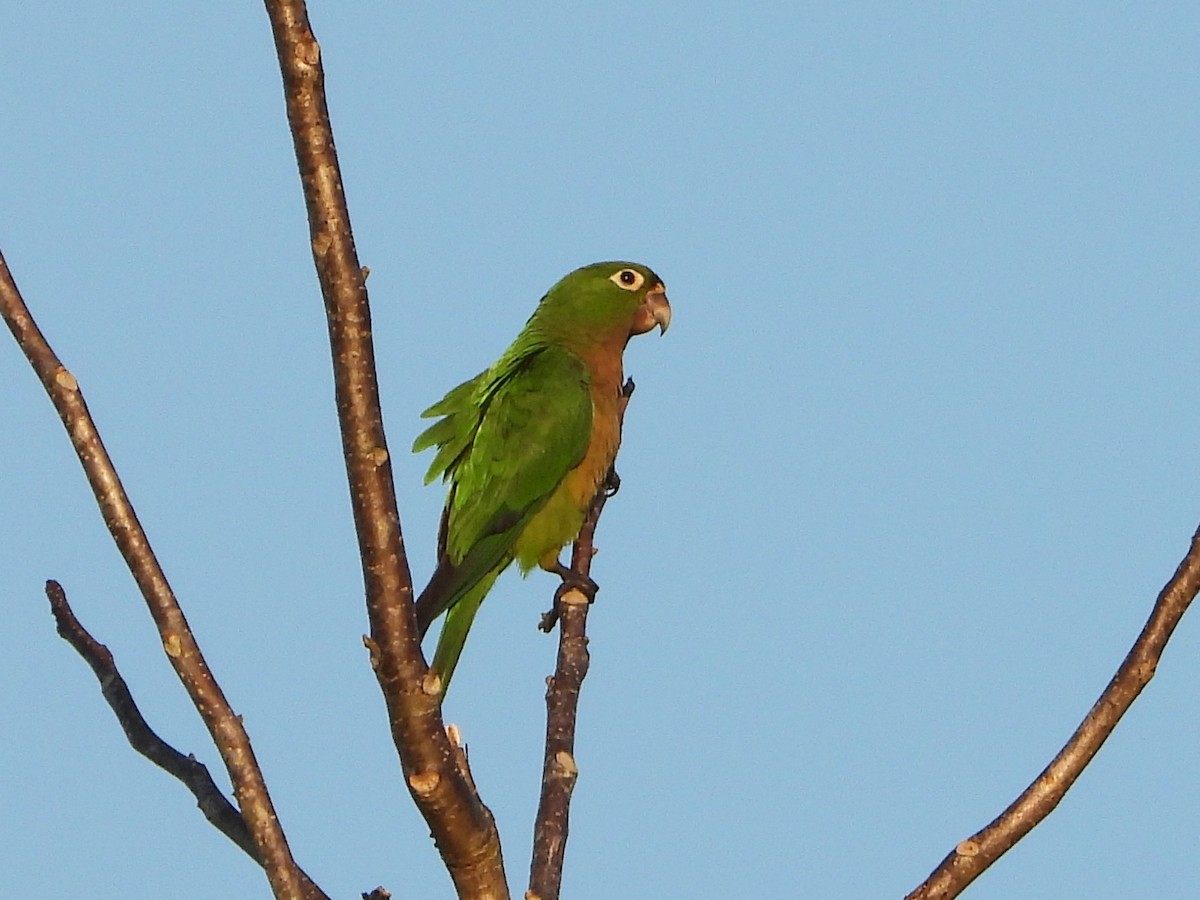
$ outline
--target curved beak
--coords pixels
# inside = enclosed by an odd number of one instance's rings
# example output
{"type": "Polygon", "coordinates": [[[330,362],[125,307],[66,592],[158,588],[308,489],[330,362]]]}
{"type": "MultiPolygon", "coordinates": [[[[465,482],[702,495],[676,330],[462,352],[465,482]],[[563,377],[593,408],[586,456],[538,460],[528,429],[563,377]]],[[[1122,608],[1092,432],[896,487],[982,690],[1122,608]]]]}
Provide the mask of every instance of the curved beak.
{"type": "Polygon", "coordinates": [[[635,316],[633,333],[640,334],[651,330],[657,325],[660,329],[660,334],[665,334],[669,326],[671,318],[671,309],[664,284],[658,283],[645,295],[644,299],[635,316]]]}

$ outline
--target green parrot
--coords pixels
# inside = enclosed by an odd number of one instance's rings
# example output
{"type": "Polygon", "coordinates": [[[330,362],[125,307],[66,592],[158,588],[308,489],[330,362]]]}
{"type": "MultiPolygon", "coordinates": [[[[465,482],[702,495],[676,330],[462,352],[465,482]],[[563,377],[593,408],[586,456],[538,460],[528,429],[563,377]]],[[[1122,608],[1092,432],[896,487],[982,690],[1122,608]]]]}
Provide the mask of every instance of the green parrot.
{"type": "Polygon", "coordinates": [[[439,476],[450,483],[440,523],[437,568],[416,602],[417,624],[423,638],[435,618],[447,612],[432,664],[446,691],[478,608],[500,573],[515,559],[524,575],[536,565],[567,580],[587,581],[558,562],[562,547],[577,537],[591,503],[613,466],[620,439],[619,399],[623,386],[622,355],[629,338],[658,326],[665,335],[671,312],[663,281],[644,265],[617,261],[592,264],[568,274],[548,291],[514,342],[491,368],[455,388],[421,415],[440,419],[415,439],[413,452],[438,447],[425,479],[426,485],[439,476]]]}

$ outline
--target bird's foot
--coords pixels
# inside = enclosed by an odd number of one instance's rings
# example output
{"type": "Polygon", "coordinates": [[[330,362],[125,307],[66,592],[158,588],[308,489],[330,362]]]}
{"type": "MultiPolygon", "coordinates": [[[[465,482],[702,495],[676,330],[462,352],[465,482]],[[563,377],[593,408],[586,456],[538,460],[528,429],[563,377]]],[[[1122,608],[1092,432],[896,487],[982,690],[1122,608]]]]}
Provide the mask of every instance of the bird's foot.
{"type": "Polygon", "coordinates": [[[560,617],[562,604],[571,602],[565,599],[569,593],[578,592],[585,597],[588,604],[593,603],[600,587],[590,577],[558,563],[552,571],[560,576],[562,583],[555,592],[553,608],[542,615],[538,628],[547,633],[553,630],[560,617]]]}
{"type": "Polygon", "coordinates": [[[589,604],[593,602],[599,589],[598,584],[587,575],[576,571],[561,564],[557,564],[553,571],[561,577],[562,583],[556,591],[555,596],[556,606],[565,594],[572,590],[577,590],[585,596],[589,604]]]}

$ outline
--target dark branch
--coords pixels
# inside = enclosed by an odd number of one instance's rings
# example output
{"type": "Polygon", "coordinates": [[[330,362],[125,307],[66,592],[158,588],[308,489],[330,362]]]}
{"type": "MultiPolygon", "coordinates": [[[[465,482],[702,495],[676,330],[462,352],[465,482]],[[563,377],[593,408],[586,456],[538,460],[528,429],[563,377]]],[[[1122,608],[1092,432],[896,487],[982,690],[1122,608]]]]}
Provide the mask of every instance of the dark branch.
{"type": "MultiPolygon", "coordinates": [[[[547,723],[541,796],[536,817],[529,887],[525,900],[555,900],[559,897],[569,824],[570,799],[578,776],[574,755],[575,733],[580,690],[590,662],[585,625],[591,601],[581,588],[564,581],[564,588],[556,592],[553,609],[544,614],[540,628],[549,632],[557,621],[560,635],[555,674],[547,681],[547,723]]],[[[591,561],[595,553],[594,533],[605,502],[619,489],[620,481],[614,469],[595,498],[572,550],[571,571],[577,575],[590,580],[591,561]]],[[[631,378],[623,388],[619,414],[621,421],[634,388],[631,378]]]]}
{"type": "MultiPolygon", "coordinates": [[[[96,640],[78,620],[69,604],[64,590],[57,581],[51,580],[46,583],[46,591],[59,635],[71,645],[91,668],[99,681],[103,695],[110,706],[133,749],[184,784],[196,799],[198,806],[208,821],[257,863],[261,864],[253,839],[240,813],[215,784],[206,766],[191,755],[184,755],[159,737],[144,719],[108,648],[96,640]]],[[[301,882],[306,900],[329,900],[327,895],[301,870],[301,882]]]]}
{"type": "Polygon", "coordinates": [[[977,877],[1053,811],[1097,752],[1153,675],[1170,636],[1200,588],[1200,528],[1192,537],[1191,546],[1170,581],[1161,591],[1147,623],[1112,680],[1062,750],[1029,787],[994,821],[971,837],[962,841],[906,900],[947,900],[957,896],[977,877]]]}
{"type": "Polygon", "coordinates": [[[339,423],[363,570],[370,634],[367,644],[388,711],[390,726],[410,792],[427,822],[461,897],[507,898],[499,838],[492,816],[459,768],[441,718],[439,686],[421,654],[412,601],[412,582],[402,539],[377,384],[367,290],[354,245],[326,101],[320,52],[302,0],[266,0],[283,80],[285,99],[308,213],[312,252],[327,312],[339,423]]]}
{"type": "Polygon", "coordinates": [[[107,527],[145,599],[170,662],[214,740],[232,782],[240,808],[276,897],[298,900],[304,896],[299,875],[240,717],[234,713],[205,661],[104,446],[76,379],[62,364],[42,334],[24,302],[3,258],[0,254],[0,312],[40,380],[62,420],[91,487],[107,527]]]}

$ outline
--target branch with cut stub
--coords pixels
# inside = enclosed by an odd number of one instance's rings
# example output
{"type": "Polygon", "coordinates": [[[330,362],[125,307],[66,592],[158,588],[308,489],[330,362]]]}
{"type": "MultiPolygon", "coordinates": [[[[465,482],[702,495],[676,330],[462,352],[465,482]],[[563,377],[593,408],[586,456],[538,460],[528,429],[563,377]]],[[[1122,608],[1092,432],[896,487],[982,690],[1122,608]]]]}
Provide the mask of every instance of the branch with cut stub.
{"type": "MultiPolygon", "coordinates": [[[[559,897],[568,831],[570,802],[578,774],[574,754],[575,732],[580,691],[590,663],[586,622],[591,601],[580,588],[566,583],[556,592],[552,609],[543,615],[540,628],[549,633],[557,623],[560,634],[555,673],[547,680],[547,722],[541,794],[535,824],[529,887],[525,900],[555,900],[559,897]]],[[[590,565],[595,552],[594,535],[604,504],[619,488],[619,479],[614,469],[592,503],[578,538],[573,545],[570,570],[584,578],[590,577],[590,565]]],[[[623,386],[618,414],[623,424],[624,412],[636,386],[630,378],[623,386]]]]}
{"type": "Polygon", "coordinates": [[[294,862],[240,717],[233,711],[205,661],[120,480],[87,407],[77,380],[63,365],[43,335],[22,298],[4,258],[0,254],[0,312],[56,408],[82,466],[104,520],[149,609],[170,662],[214,740],[232,783],[241,812],[276,898],[304,899],[303,880],[294,862]]]}
{"type": "Polygon", "coordinates": [[[1008,808],[983,830],[960,842],[924,882],[908,895],[906,900],[947,900],[957,896],[977,877],[1053,811],[1106,740],[1130,706],[1152,678],[1168,640],[1200,588],[1200,529],[1192,536],[1191,545],[1172,578],[1160,592],[1149,619],[1110,683],[1059,754],[1008,808]]]}
{"type": "Polygon", "coordinates": [[[508,898],[499,838],[492,815],[478,797],[441,719],[440,684],[423,659],[414,615],[411,575],[405,554],[380,404],[365,273],[356,254],[326,100],[321,54],[302,0],[266,0],[284,86],[284,96],[308,215],[311,250],[326,309],[334,375],[336,402],[353,514],[362,563],[370,635],[366,640],[372,666],[384,697],[392,733],[410,794],[427,822],[460,897],[508,898]]]}

